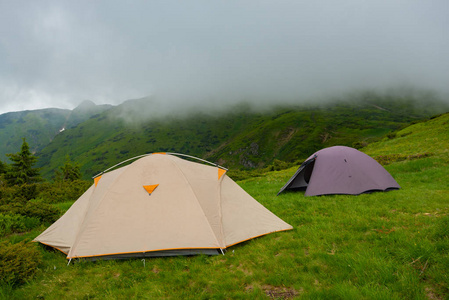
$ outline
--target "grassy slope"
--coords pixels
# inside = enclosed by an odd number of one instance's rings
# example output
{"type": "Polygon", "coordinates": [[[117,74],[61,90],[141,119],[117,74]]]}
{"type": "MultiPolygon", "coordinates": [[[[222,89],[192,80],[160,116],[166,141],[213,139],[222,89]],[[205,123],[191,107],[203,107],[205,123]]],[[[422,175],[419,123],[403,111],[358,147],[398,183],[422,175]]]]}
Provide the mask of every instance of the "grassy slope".
{"type": "Polygon", "coordinates": [[[22,138],[26,138],[27,142],[31,145],[31,150],[36,151],[41,149],[51,141],[58,131],[63,125],[70,112],[69,110],[55,109],[47,109],[43,110],[16,112],[4,114],[0,115],[0,141],[2,141],[0,148],[0,159],[6,160],[5,153],[16,153],[21,146],[22,142],[22,138]]]}
{"type": "MultiPolygon", "coordinates": [[[[30,283],[15,291],[3,289],[3,296],[20,299],[41,297],[47,299],[74,298],[82,299],[95,298],[107,299],[128,298],[149,299],[160,298],[177,299],[181,298],[252,299],[257,298],[350,299],[443,299],[449,296],[449,192],[448,181],[449,113],[429,121],[413,125],[398,132],[397,138],[384,140],[363,150],[371,155],[434,153],[429,157],[393,162],[386,167],[402,186],[401,190],[355,196],[340,195],[304,198],[303,193],[287,193],[276,197],[276,192],[294,172],[296,168],[268,173],[264,176],[240,182],[241,186],[266,207],[293,226],[294,230],[272,234],[231,247],[225,256],[207,257],[203,256],[148,259],[144,262],[140,260],[75,263],[67,267],[64,255],[41,248],[45,262],[36,278],[30,283]]],[[[30,239],[40,233],[36,231],[14,239],[30,239]]]]}
{"type": "Polygon", "coordinates": [[[41,150],[52,141],[62,128],[70,128],[79,124],[95,114],[109,109],[110,105],[101,105],[97,106],[87,101],[73,110],[51,108],[47,109],[33,110],[7,113],[0,115],[0,160],[9,162],[6,158],[5,154],[10,153],[15,153],[20,150],[22,143],[22,138],[26,138],[32,152],[37,152],[41,150]]]}

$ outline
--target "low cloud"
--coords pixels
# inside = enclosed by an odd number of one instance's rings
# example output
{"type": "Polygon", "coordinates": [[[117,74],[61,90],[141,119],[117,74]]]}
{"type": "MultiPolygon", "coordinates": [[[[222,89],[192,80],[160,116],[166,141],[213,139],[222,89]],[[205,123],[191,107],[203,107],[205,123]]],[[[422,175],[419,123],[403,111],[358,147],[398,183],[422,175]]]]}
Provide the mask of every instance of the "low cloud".
{"type": "Polygon", "coordinates": [[[449,27],[447,21],[449,6],[447,1],[353,1],[326,2],[284,1],[275,3],[270,1],[188,1],[139,1],[130,3],[103,1],[34,1],[0,2],[0,114],[7,111],[51,107],[73,108],[87,98],[98,104],[105,103],[117,104],[129,99],[151,96],[166,102],[168,107],[221,105],[249,101],[257,105],[269,103],[307,101],[329,97],[356,89],[384,89],[397,86],[407,86],[434,90],[443,95],[448,95],[449,61],[446,51],[449,47],[449,27]]]}

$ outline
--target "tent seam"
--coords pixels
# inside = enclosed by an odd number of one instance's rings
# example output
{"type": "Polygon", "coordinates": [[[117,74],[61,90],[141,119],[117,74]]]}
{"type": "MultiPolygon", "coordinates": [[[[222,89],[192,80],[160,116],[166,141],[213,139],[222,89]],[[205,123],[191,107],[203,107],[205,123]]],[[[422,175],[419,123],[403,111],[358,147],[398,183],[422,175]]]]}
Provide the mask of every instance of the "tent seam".
{"type": "MultiPolygon", "coordinates": [[[[75,241],[69,251],[68,254],[78,245],[81,235],[81,234],[84,230],[82,231],[81,229],[85,223],[83,221],[76,235],[76,237],[75,241]]],[[[121,174],[116,177],[110,185],[110,186],[114,184],[123,174],[127,169],[128,165],[122,168],[126,168],[121,174]]],[[[97,208],[98,209],[106,197],[107,192],[106,191],[101,198],[98,203],[97,208]]],[[[89,204],[85,214],[84,215],[84,219],[82,220],[86,220],[86,218],[85,218],[90,210],[92,203],[93,202],[89,201],[89,204]]],[[[90,200],[97,187],[95,186],[89,199],[90,200]]],[[[95,211],[91,211],[91,215],[94,214],[95,211]]]]}
{"type": "MultiPolygon", "coordinates": [[[[189,180],[188,180],[186,176],[180,167],[170,159],[170,162],[178,169],[188,186],[188,187],[192,192],[195,197],[196,200],[208,225],[211,232],[220,248],[221,248],[222,245],[215,234],[214,230],[213,230],[211,225],[205,213],[203,208],[198,199],[198,197],[194,190],[193,190],[189,180]]],[[[222,229],[222,226],[220,226],[220,229],[222,229]]]]}

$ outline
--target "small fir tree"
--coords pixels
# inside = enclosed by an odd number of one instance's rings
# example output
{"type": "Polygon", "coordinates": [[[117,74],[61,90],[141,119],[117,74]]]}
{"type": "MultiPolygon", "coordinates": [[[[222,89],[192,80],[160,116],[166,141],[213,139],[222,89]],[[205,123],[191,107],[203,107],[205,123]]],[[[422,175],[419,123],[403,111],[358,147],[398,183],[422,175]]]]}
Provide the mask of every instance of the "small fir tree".
{"type": "Polygon", "coordinates": [[[4,178],[4,174],[5,174],[7,169],[7,165],[0,160],[0,200],[3,196],[2,186],[4,186],[6,182],[5,182],[4,178]]]}
{"type": "Polygon", "coordinates": [[[0,176],[6,172],[6,166],[7,168],[6,164],[1,161],[0,162],[0,176]]]}
{"type": "Polygon", "coordinates": [[[39,169],[33,167],[37,161],[37,157],[33,155],[30,151],[29,146],[24,137],[23,139],[23,143],[21,147],[21,151],[15,154],[5,154],[13,163],[6,168],[5,179],[9,185],[16,185],[31,184],[36,183],[42,180],[39,173],[39,169]]]}
{"type": "Polygon", "coordinates": [[[60,169],[55,171],[56,175],[56,181],[73,181],[81,179],[81,175],[80,166],[76,163],[74,163],[71,161],[69,156],[66,156],[66,160],[64,166],[58,168],[60,169]]]}

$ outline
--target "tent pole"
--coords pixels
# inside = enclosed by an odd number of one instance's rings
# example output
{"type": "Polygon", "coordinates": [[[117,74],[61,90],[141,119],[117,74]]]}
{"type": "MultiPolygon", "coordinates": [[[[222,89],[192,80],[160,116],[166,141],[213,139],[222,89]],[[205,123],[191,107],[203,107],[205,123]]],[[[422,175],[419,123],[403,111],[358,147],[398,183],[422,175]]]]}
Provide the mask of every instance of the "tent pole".
{"type": "Polygon", "coordinates": [[[167,154],[169,154],[177,156],[185,157],[201,161],[217,167],[223,169],[227,171],[228,169],[221,166],[215,163],[210,162],[206,160],[196,157],[184,154],[179,153],[167,152],[167,154]]]}
{"type": "MultiPolygon", "coordinates": [[[[149,156],[157,153],[148,153],[146,154],[141,155],[131,158],[127,159],[103,171],[92,177],[93,178],[95,178],[118,166],[123,164],[129,161],[137,159],[142,157],[149,156]]],[[[206,160],[192,156],[184,154],[168,152],[165,153],[168,154],[178,156],[185,157],[198,160],[209,164],[225,170],[227,171],[228,169],[221,166],[215,163],[210,162],[206,160]]]]}
{"type": "Polygon", "coordinates": [[[144,154],[142,155],[141,155],[128,159],[125,160],[107,169],[92,177],[93,178],[97,177],[114,168],[131,160],[132,160],[146,156],[152,155],[150,154],[144,154]]]}
{"type": "Polygon", "coordinates": [[[67,266],[69,266],[70,263],[72,259],[71,257],[68,262],[67,266]]]}

